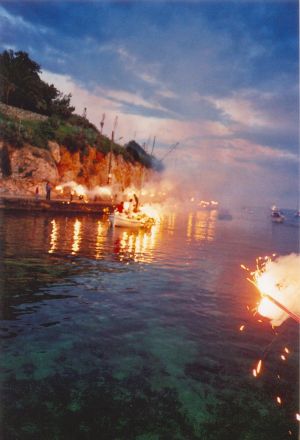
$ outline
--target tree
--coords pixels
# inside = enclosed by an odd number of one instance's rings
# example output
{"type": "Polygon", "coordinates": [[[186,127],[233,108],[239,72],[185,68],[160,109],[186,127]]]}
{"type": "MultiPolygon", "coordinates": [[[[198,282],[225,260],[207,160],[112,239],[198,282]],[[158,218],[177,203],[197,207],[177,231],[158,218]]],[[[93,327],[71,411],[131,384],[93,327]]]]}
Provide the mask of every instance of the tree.
{"type": "Polygon", "coordinates": [[[70,105],[71,95],[64,95],[57,90],[53,84],[50,85],[40,79],[39,75],[41,71],[40,65],[31,59],[26,52],[19,51],[15,52],[11,50],[5,50],[0,56],[0,78],[1,82],[0,93],[0,99],[7,104],[48,115],[57,115],[61,117],[66,118],[70,116],[75,109],[70,105]]]}

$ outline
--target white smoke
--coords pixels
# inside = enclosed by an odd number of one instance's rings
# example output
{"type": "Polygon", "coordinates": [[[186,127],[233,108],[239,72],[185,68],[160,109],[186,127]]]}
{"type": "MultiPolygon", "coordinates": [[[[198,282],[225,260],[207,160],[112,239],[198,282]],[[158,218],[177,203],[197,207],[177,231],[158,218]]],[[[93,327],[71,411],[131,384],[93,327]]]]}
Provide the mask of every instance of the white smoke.
{"type": "MultiPolygon", "coordinates": [[[[278,257],[275,261],[269,260],[267,261],[262,271],[256,275],[256,284],[263,295],[268,295],[276,300],[293,313],[300,317],[300,254],[292,254],[278,257]]],[[[273,326],[280,326],[285,320],[289,318],[289,314],[285,312],[265,297],[262,301],[258,309],[260,314],[270,319],[273,326]]]]}
{"type": "Polygon", "coordinates": [[[61,191],[62,191],[67,188],[68,189],[74,194],[78,195],[79,196],[86,196],[89,198],[93,198],[97,196],[98,196],[105,199],[110,199],[112,196],[112,191],[110,187],[108,186],[95,186],[94,188],[90,189],[85,186],[86,185],[79,184],[74,181],[70,181],[61,184],[56,187],[56,190],[61,191]]]}

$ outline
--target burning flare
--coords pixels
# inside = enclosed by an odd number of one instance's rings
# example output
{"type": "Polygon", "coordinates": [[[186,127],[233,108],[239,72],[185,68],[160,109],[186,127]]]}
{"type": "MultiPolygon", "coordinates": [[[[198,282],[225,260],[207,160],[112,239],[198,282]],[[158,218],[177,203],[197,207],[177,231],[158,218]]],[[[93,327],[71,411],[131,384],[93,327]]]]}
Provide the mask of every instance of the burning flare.
{"type": "MultiPolygon", "coordinates": [[[[269,257],[259,257],[257,260],[257,270],[251,273],[252,279],[247,279],[257,287],[261,295],[261,300],[257,309],[260,314],[270,319],[273,326],[279,326],[287,319],[291,317],[300,324],[300,255],[290,254],[290,255],[279,257],[275,259],[273,254],[273,259],[269,257]]],[[[245,265],[241,267],[245,270],[245,265]]]]}

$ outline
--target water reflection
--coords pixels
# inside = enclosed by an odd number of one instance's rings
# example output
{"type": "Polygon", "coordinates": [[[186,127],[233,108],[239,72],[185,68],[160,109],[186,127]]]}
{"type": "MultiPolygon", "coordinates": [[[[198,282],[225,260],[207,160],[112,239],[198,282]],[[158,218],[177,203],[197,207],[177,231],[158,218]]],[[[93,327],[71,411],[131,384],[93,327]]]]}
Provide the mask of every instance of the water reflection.
{"type": "Polygon", "coordinates": [[[81,236],[81,232],[82,222],[77,219],[76,220],[74,224],[73,240],[72,249],[72,255],[74,255],[78,252],[80,248],[81,236]]]}
{"type": "Polygon", "coordinates": [[[188,215],[187,224],[186,235],[188,243],[193,240],[200,241],[213,241],[215,238],[215,234],[217,215],[217,210],[212,210],[210,211],[199,211],[195,213],[191,213],[188,215]]]}
{"type": "Polygon", "coordinates": [[[105,228],[105,226],[103,222],[99,221],[97,223],[97,232],[95,250],[95,258],[99,260],[102,254],[104,245],[106,238],[108,226],[107,224],[105,228]]]}
{"type": "Polygon", "coordinates": [[[52,229],[50,239],[51,239],[50,243],[50,247],[48,253],[52,253],[56,250],[57,246],[58,233],[59,229],[59,228],[55,220],[54,219],[51,221],[52,227],[52,229]]]}
{"type": "Polygon", "coordinates": [[[153,252],[155,248],[159,230],[159,225],[154,225],[148,230],[129,230],[116,229],[113,231],[114,241],[114,252],[118,257],[119,260],[122,261],[130,259],[136,262],[141,262],[150,263],[153,259],[153,252]]]}

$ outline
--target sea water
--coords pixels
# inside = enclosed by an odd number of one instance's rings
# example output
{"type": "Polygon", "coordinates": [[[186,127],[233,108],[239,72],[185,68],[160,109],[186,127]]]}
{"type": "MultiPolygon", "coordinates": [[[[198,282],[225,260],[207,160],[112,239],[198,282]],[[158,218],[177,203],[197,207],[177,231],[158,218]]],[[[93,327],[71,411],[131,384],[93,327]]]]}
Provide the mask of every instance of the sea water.
{"type": "Polygon", "coordinates": [[[299,340],[297,323],[290,319],[274,331],[268,321],[254,314],[259,294],[246,279],[247,275],[240,267],[240,263],[254,269],[256,257],[274,254],[285,255],[299,251],[299,219],[290,211],[285,211],[286,221],[282,224],[272,224],[269,213],[265,209],[243,208],[227,220],[218,219],[217,211],[194,211],[186,214],[170,213],[149,230],[111,229],[107,218],[0,212],[1,264],[1,426],[3,439],[31,439],[193,440],[278,440],[298,438],[297,424],[299,377],[299,340]],[[263,359],[262,373],[256,378],[251,374],[259,359],[263,359]],[[290,352],[284,361],[280,358],[285,346],[290,352]]]}

